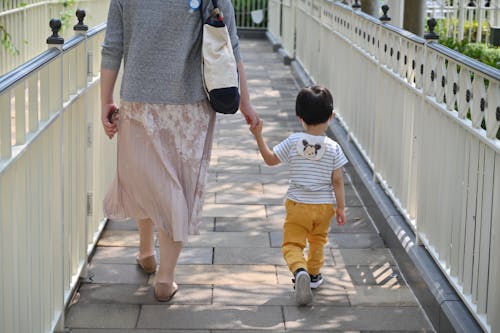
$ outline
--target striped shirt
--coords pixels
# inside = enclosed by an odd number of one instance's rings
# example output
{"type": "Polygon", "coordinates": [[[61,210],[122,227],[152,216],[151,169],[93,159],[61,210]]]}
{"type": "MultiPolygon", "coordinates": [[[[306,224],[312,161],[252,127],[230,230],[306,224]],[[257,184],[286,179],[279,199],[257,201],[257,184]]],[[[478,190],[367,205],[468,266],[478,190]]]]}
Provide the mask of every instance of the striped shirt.
{"type": "Polygon", "coordinates": [[[333,191],[332,176],[333,171],[343,166],[348,162],[339,144],[326,136],[316,136],[305,133],[294,133],[273,148],[273,151],[281,162],[289,166],[290,176],[287,198],[296,202],[312,204],[326,204],[335,202],[335,196],[333,191]]]}

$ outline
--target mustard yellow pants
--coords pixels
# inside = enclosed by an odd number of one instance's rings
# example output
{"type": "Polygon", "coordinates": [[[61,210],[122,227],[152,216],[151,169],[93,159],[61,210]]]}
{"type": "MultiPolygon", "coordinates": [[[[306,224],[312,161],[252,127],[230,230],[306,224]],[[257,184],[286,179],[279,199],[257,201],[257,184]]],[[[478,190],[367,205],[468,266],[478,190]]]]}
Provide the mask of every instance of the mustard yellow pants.
{"type": "Polygon", "coordinates": [[[282,252],[285,260],[292,274],[299,268],[303,268],[307,270],[309,274],[315,275],[320,273],[320,270],[324,263],[324,246],[328,239],[327,237],[331,219],[335,214],[334,208],[332,204],[308,204],[298,203],[287,199],[285,203],[286,215],[283,232],[282,252]],[[304,249],[306,246],[306,240],[309,244],[308,256],[307,261],[304,256],[304,249]]]}

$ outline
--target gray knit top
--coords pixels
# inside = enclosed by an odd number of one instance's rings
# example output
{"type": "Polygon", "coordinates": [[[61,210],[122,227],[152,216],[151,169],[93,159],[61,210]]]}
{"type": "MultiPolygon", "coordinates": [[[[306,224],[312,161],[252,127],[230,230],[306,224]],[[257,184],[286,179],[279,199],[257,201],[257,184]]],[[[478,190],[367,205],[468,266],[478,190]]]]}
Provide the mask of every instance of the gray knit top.
{"type": "MultiPolygon", "coordinates": [[[[106,34],[102,49],[102,68],[118,70],[124,59],[124,69],[121,88],[121,99],[132,102],[176,104],[189,104],[198,102],[206,98],[201,78],[201,42],[202,20],[199,10],[190,13],[189,0],[110,0],[106,34]]],[[[218,0],[219,6],[224,14],[224,20],[228,28],[236,60],[240,62],[239,45],[233,7],[230,0],[218,0]]],[[[203,0],[203,16],[207,18],[212,8],[211,0],[203,0]]]]}

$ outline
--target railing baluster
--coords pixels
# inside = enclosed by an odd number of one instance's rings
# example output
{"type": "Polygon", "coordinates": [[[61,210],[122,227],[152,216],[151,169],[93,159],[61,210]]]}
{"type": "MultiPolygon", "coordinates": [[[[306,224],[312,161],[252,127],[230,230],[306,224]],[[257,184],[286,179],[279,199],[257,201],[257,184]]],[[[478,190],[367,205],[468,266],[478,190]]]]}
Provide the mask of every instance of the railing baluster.
{"type": "Polygon", "coordinates": [[[34,133],[38,130],[39,126],[39,105],[38,82],[38,76],[35,72],[28,80],[29,102],[28,111],[29,115],[28,119],[29,123],[29,133],[34,133]]]}
{"type": "Polygon", "coordinates": [[[25,98],[26,100],[25,93],[26,88],[23,80],[23,82],[19,84],[14,88],[15,104],[15,111],[14,115],[15,119],[15,144],[20,145],[26,143],[26,107],[25,98]]]}
{"type": "Polygon", "coordinates": [[[6,93],[0,94],[0,161],[5,160],[11,157],[12,153],[11,145],[12,139],[11,116],[11,99],[9,91],[6,93]]]}

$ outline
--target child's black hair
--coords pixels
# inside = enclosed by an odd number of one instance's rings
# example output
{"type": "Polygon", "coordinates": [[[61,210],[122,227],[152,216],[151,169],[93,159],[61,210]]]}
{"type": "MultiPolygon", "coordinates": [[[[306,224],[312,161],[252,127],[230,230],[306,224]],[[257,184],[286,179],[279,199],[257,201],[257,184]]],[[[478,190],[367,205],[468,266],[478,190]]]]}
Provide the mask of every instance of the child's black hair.
{"type": "Polygon", "coordinates": [[[316,125],[328,121],[333,112],[333,98],[331,93],[326,87],[318,85],[302,88],[296,97],[296,115],[301,118],[308,125],[316,125]]]}

